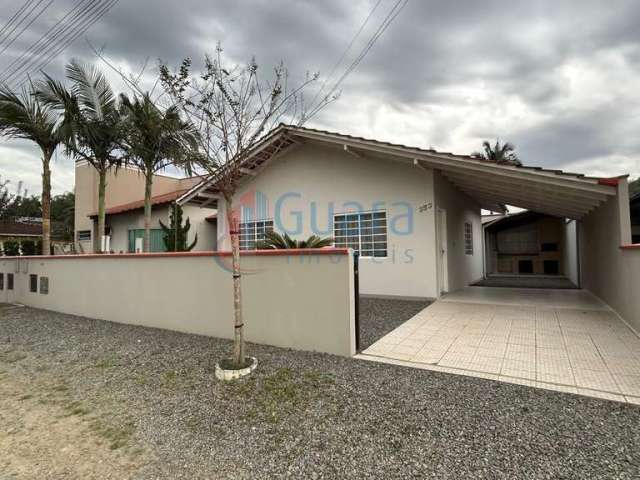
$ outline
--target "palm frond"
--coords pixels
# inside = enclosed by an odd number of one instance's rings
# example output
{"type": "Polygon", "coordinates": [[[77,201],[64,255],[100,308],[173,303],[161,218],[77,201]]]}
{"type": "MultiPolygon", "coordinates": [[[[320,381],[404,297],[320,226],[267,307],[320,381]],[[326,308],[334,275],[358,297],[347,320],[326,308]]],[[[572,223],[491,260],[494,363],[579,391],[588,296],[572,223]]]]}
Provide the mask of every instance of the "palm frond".
{"type": "Polygon", "coordinates": [[[23,88],[19,95],[5,85],[1,85],[0,90],[0,135],[10,138],[17,138],[30,140],[36,143],[44,150],[53,151],[60,142],[58,127],[58,116],[54,109],[42,104],[35,96],[33,91],[23,88]]]}
{"type": "Polygon", "coordinates": [[[74,59],[66,66],[66,75],[74,83],[73,90],[74,94],[78,97],[80,103],[86,109],[88,114],[98,121],[102,121],[108,115],[116,109],[116,98],[104,74],[94,66],[81,63],[78,59],[74,59]]]}
{"type": "Polygon", "coordinates": [[[287,233],[281,234],[274,231],[267,231],[265,234],[265,240],[260,242],[255,246],[259,249],[296,249],[319,248],[330,246],[334,243],[332,238],[323,238],[313,235],[304,240],[296,240],[291,238],[287,233]]]}

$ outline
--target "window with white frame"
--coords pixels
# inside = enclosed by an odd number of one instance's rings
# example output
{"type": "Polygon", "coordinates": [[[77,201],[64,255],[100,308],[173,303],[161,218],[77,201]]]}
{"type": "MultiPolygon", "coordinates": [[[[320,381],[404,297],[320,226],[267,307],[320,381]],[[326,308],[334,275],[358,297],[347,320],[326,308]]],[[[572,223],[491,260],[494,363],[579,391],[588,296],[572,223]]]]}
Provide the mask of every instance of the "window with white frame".
{"type": "Polygon", "coordinates": [[[77,240],[80,241],[87,241],[91,240],[91,230],[81,230],[77,232],[77,240]]]}
{"type": "Polygon", "coordinates": [[[358,252],[361,257],[387,257],[387,222],[386,211],[373,211],[371,212],[365,212],[338,214],[334,215],[334,245],[338,248],[351,248],[358,252]]]}
{"type": "Polygon", "coordinates": [[[265,240],[265,233],[268,231],[273,231],[273,220],[262,220],[258,221],[244,222],[240,223],[240,250],[253,250],[257,248],[257,243],[265,240]]]}
{"type": "Polygon", "coordinates": [[[471,222],[464,222],[464,247],[466,255],[473,255],[473,230],[471,222]]]}

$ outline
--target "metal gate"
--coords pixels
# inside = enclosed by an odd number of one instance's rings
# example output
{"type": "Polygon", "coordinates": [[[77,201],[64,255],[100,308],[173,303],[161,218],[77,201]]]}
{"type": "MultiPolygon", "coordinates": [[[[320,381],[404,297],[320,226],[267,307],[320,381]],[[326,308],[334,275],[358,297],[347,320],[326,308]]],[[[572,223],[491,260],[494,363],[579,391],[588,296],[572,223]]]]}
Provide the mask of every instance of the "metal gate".
{"type": "Polygon", "coordinates": [[[353,255],[354,265],[354,298],[355,332],[355,348],[357,353],[361,352],[360,351],[360,334],[359,301],[359,253],[355,251],[353,255]]]}

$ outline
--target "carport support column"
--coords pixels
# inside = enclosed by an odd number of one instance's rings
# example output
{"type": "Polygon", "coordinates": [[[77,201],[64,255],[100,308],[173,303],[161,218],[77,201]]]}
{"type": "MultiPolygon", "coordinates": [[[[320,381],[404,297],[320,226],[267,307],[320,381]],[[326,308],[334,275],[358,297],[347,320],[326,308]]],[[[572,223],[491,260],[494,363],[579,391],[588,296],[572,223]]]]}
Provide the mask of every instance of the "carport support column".
{"type": "Polygon", "coordinates": [[[623,177],[618,180],[617,189],[618,210],[619,218],[619,226],[620,230],[619,235],[621,245],[631,244],[631,229],[630,216],[629,195],[629,191],[627,178],[623,177]]]}

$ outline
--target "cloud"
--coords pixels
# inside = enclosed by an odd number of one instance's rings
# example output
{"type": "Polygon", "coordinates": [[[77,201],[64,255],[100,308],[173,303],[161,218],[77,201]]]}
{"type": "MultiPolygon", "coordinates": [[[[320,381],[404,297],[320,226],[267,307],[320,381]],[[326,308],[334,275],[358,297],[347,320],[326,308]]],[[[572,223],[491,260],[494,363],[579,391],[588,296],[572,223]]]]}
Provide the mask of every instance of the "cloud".
{"type": "MultiPolygon", "coordinates": [[[[497,138],[514,142],[525,164],[572,169],[589,174],[640,173],[640,142],[635,140],[640,126],[640,91],[637,82],[640,72],[640,7],[635,0],[619,0],[614,7],[600,1],[491,1],[411,1],[341,87],[342,97],[314,119],[312,126],[418,146],[428,146],[461,153],[476,151],[483,140],[497,138]]],[[[120,3],[88,32],[87,38],[119,66],[136,73],[148,59],[147,81],[152,85],[158,58],[176,66],[184,56],[200,61],[205,52],[212,52],[218,39],[231,60],[243,63],[255,55],[264,73],[282,59],[296,76],[316,70],[327,76],[374,4],[375,0],[341,1],[256,0],[251,2],[142,0],[120,3]]],[[[26,179],[32,191],[39,191],[38,150],[20,144],[18,157],[5,141],[0,149],[0,173],[26,179]]],[[[383,0],[331,83],[355,57],[389,10],[395,0],[383,0]]],[[[78,40],[47,68],[54,75],[62,75],[64,62],[74,56],[89,60],[93,58],[85,40],[78,40]]],[[[54,186],[59,191],[73,187],[73,161],[59,161],[54,171],[54,186]]],[[[64,0],[55,3],[56,12],[29,29],[31,41],[74,3],[64,0]]],[[[0,61],[0,70],[29,44],[24,37],[0,61]]],[[[5,18],[15,10],[14,2],[0,1],[5,18]]],[[[118,86],[117,75],[108,72],[118,86]]]]}

